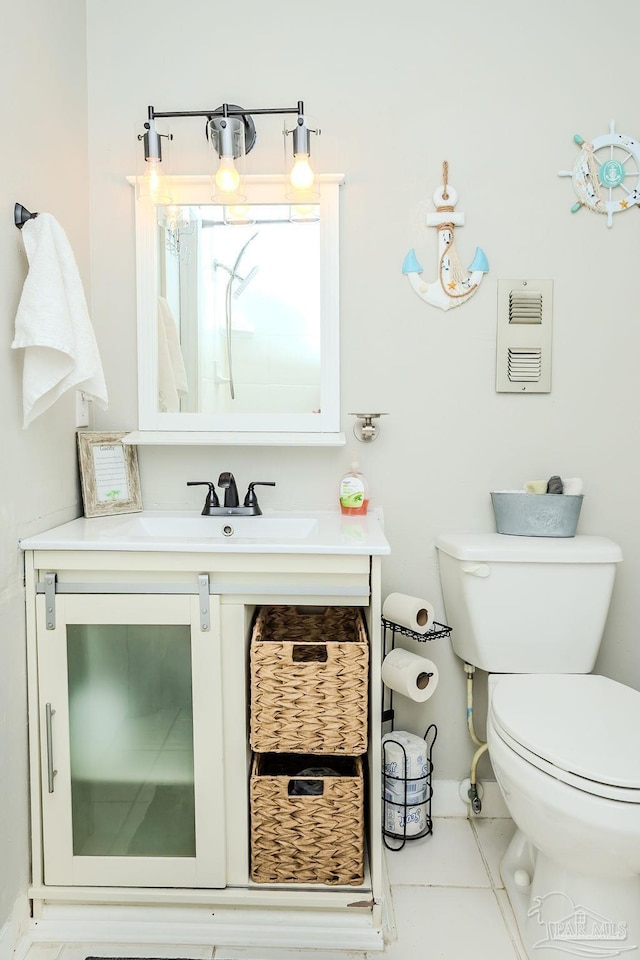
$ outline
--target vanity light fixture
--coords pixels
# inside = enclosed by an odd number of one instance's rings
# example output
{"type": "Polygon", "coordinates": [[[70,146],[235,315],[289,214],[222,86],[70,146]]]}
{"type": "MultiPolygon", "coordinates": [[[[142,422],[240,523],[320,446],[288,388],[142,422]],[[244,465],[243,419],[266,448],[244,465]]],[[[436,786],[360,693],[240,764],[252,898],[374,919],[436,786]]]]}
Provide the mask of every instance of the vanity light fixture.
{"type": "MultiPolygon", "coordinates": [[[[215,157],[214,164],[213,191],[212,198],[214,202],[232,205],[240,205],[245,203],[246,195],[243,191],[243,180],[245,160],[247,150],[244,117],[229,115],[230,105],[224,104],[222,108],[224,112],[222,117],[213,116],[207,123],[207,135],[211,149],[215,157]]],[[[253,127],[253,142],[255,142],[255,127],[253,127]]],[[[230,108],[241,109],[232,104],[230,108]]]]}
{"type": "Polygon", "coordinates": [[[156,110],[149,105],[143,133],[137,134],[144,146],[144,170],[137,179],[137,198],[159,204],[171,203],[170,191],[166,189],[166,157],[173,134],[158,127],[157,120],[188,117],[206,117],[206,135],[216,159],[213,180],[212,201],[230,206],[242,205],[246,199],[242,183],[245,155],[250,152],[256,142],[256,131],[253,116],[261,115],[294,114],[296,118],[292,128],[284,127],[285,154],[287,174],[286,198],[296,204],[308,204],[317,201],[318,192],[311,163],[311,134],[320,135],[320,129],[309,127],[301,100],[296,107],[287,107],[246,109],[235,104],[225,103],[213,110],[168,112],[156,110]],[[291,155],[286,149],[291,143],[291,155]]]}
{"type": "Polygon", "coordinates": [[[319,195],[313,171],[310,162],[310,137],[312,133],[318,135],[321,130],[309,128],[305,115],[300,111],[293,128],[288,130],[285,122],[284,132],[285,144],[285,168],[288,178],[287,183],[286,198],[293,201],[297,205],[304,205],[317,201],[319,195]],[[289,166],[290,162],[287,153],[287,138],[291,135],[292,142],[293,165],[289,166]]]}
{"type": "Polygon", "coordinates": [[[144,160],[136,178],[136,197],[138,201],[151,203],[157,205],[171,204],[172,199],[168,177],[170,173],[169,166],[169,145],[173,136],[164,124],[157,125],[153,112],[153,108],[149,107],[148,117],[143,126],[145,132],[138,134],[138,140],[143,140],[144,150],[144,160]],[[163,140],[165,141],[163,154],[163,140]]]}

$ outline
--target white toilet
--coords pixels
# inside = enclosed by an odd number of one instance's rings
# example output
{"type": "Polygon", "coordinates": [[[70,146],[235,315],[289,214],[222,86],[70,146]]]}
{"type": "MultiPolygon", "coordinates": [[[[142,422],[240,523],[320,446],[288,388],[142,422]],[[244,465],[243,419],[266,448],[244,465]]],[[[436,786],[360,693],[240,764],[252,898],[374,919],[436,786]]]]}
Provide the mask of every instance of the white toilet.
{"type": "Polygon", "coordinates": [[[621,551],[615,543],[602,537],[535,538],[488,534],[440,535],[437,544],[447,621],[452,627],[452,645],[459,658],[489,673],[487,737],[493,770],[517,830],[501,864],[501,873],[530,960],[558,960],[558,952],[587,957],[640,956],[640,692],[605,677],[590,675],[599,649],[621,551]]]}

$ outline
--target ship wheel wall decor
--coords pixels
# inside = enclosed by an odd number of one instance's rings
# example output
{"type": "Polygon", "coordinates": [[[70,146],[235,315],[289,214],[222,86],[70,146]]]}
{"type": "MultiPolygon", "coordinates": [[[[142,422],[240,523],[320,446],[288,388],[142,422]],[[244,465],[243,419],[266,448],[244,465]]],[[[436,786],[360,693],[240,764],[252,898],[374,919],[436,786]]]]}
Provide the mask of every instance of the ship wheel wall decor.
{"type": "Polygon", "coordinates": [[[640,203],[640,143],[629,136],[615,132],[615,121],[611,120],[609,133],[587,142],[577,133],[572,139],[581,149],[572,171],[559,171],[560,176],[571,177],[578,200],[570,209],[574,214],[583,207],[600,214],[606,215],[608,228],[613,227],[613,215],[624,211],[640,203]]]}
{"type": "Polygon", "coordinates": [[[467,271],[462,268],[455,249],[454,238],[454,227],[464,225],[465,215],[461,212],[456,213],[457,192],[448,182],[448,162],[443,163],[443,184],[435,192],[433,198],[436,213],[427,215],[427,226],[438,227],[438,253],[439,263],[437,280],[426,282],[422,277],[423,269],[418,261],[414,249],[410,250],[403,262],[402,271],[408,278],[415,292],[426,302],[443,310],[447,310],[468,302],[478,289],[484,275],[489,269],[487,257],[481,248],[477,247],[473,260],[467,271]]]}

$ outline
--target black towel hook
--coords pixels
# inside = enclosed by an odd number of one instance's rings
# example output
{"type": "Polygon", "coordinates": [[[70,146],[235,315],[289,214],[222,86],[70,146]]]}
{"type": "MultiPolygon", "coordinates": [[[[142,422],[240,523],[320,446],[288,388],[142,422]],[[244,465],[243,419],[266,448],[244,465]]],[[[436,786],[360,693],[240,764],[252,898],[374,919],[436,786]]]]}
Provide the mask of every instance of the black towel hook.
{"type": "Polygon", "coordinates": [[[14,220],[15,226],[20,230],[26,222],[30,219],[37,217],[38,213],[32,213],[20,203],[15,203],[14,210],[14,220]]]}

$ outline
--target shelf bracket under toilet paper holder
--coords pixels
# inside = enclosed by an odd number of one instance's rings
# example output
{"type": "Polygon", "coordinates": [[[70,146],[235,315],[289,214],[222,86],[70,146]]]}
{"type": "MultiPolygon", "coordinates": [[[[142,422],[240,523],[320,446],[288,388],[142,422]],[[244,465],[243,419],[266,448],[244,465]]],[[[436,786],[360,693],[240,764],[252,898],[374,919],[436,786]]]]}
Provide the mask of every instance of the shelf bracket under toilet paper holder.
{"type": "Polygon", "coordinates": [[[396,632],[401,635],[410,637],[422,643],[444,637],[449,637],[453,629],[449,626],[433,620],[431,628],[426,633],[422,634],[382,617],[381,620],[384,631],[390,630],[394,642],[396,632]]]}

